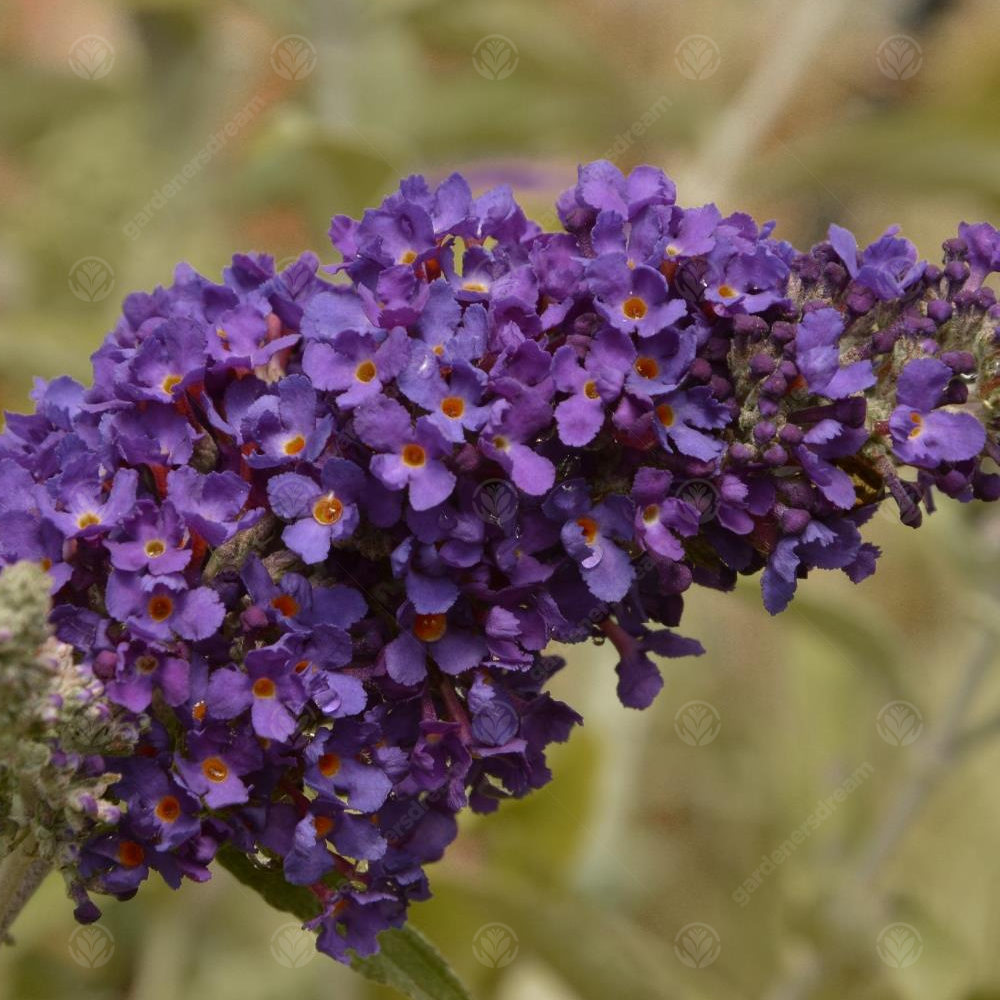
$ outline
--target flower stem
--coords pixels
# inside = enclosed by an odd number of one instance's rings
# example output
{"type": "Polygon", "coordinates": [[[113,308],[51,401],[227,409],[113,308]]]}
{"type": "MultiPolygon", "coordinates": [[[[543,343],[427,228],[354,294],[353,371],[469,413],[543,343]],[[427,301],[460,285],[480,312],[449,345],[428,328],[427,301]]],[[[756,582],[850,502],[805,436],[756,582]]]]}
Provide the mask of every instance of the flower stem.
{"type": "Polygon", "coordinates": [[[12,850],[0,864],[0,943],[7,943],[11,940],[9,932],[14,921],[34,893],[38,889],[51,867],[50,863],[34,854],[31,850],[32,843],[24,841],[12,850]]]}

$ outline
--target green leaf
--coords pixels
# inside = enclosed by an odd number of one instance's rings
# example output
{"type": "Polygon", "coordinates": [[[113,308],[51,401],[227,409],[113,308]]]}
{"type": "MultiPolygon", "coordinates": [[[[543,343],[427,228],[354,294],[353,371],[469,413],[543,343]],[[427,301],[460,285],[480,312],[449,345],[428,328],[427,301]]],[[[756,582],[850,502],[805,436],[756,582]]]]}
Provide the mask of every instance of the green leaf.
{"type": "Polygon", "coordinates": [[[378,955],[367,958],[353,958],[352,967],[370,980],[393,988],[413,1000],[471,1000],[469,994],[437,950],[422,934],[409,927],[384,931],[379,938],[381,949],[378,955]]]}
{"type": "MultiPolygon", "coordinates": [[[[379,937],[380,950],[377,955],[365,958],[354,956],[351,967],[367,978],[379,984],[391,987],[412,1000],[471,1000],[470,996],[438,951],[419,933],[411,927],[386,930],[379,937]]],[[[305,922],[319,915],[319,901],[308,888],[291,885],[285,881],[280,871],[263,867],[255,863],[250,856],[229,845],[224,845],[217,854],[218,863],[241,883],[251,888],[273,907],[290,913],[305,922]]]]}

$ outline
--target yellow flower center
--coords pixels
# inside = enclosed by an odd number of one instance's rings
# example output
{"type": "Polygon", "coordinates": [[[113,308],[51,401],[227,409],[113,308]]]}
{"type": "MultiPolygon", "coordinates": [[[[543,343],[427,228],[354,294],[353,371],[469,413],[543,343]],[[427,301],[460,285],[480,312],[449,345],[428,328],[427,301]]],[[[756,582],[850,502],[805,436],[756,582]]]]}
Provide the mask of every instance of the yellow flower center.
{"type": "Polygon", "coordinates": [[[460,419],[464,413],[465,402],[461,397],[453,396],[448,396],[443,399],[440,406],[442,412],[448,417],[452,419],[460,419]]]}
{"type": "Polygon", "coordinates": [[[343,503],[332,493],[317,500],[313,507],[312,515],[319,524],[328,526],[337,523],[342,516],[344,508],[343,503]]]}
{"type": "Polygon", "coordinates": [[[416,615],[414,622],[414,632],[418,639],[425,642],[434,642],[442,638],[448,628],[445,614],[416,615]]]}
{"type": "Polygon", "coordinates": [[[643,299],[637,296],[631,296],[624,301],[622,305],[622,310],[625,316],[635,320],[642,319],[647,313],[647,306],[643,299]]]}
{"type": "Polygon", "coordinates": [[[644,356],[638,358],[634,364],[634,368],[638,375],[644,378],[651,379],[656,377],[659,373],[659,367],[657,361],[653,358],[648,356],[644,356]]]}
{"type": "Polygon", "coordinates": [[[423,447],[417,444],[412,443],[404,446],[402,453],[402,459],[405,465],[414,468],[422,467],[426,462],[426,453],[423,447]]]}
{"type": "Polygon", "coordinates": [[[148,612],[150,617],[156,622],[162,622],[169,618],[173,611],[173,601],[169,596],[163,595],[152,597],[148,604],[148,612]]]}
{"type": "Polygon", "coordinates": [[[284,452],[288,455],[296,455],[302,452],[306,445],[306,439],[301,435],[297,435],[287,440],[284,446],[284,452]]]}
{"type": "Polygon", "coordinates": [[[206,778],[214,783],[221,783],[228,777],[229,771],[228,767],[223,760],[217,757],[211,757],[203,761],[201,766],[202,771],[206,778]]]}
{"type": "Polygon", "coordinates": [[[276,693],[276,684],[269,678],[263,677],[256,680],[252,686],[252,692],[256,698],[269,699],[274,698],[276,693]]]}

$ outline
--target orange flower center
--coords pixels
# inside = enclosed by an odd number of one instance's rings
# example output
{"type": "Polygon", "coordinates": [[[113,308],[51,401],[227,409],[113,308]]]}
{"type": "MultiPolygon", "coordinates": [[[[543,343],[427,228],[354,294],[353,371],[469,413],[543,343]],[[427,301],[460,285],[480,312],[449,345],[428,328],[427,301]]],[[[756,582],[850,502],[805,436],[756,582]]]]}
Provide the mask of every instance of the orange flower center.
{"type": "Polygon", "coordinates": [[[51,559],[47,557],[43,557],[40,561],[40,565],[42,569],[46,572],[51,569],[53,564],[51,559]]]}
{"type": "Polygon", "coordinates": [[[402,459],[405,465],[416,468],[421,467],[426,463],[426,452],[420,445],[411,443],[404,446],[402,453],[402,459]]]}
{"type": "Polygon", "coordinates": [[[223,760],[217,757],[211,757],[203,761],[201,766],[203,773],[208,780],[214,783],[221,783],[227,779],[229,772],[228,767],[223,760]]]}
{"type": "Polygon", "coordinates": [[[171,395],[174,388],[182,382],[182,377],[175,374],[171,374],[164,378],[161,386],[165,394],[171,395]]]}
{"type": "Polygon", "coordinates": [[[312,515],[319,524],[330,526],[338,522],[342,516],[344,508],[343,503],[331,493],[317,500],[313,507],[312,515]]]}
{"type": "Polygon", "coordinates": [[[486,286],[481,282],[469,281],[462,284],[463,290],[478,293],[486,293],[488,290],[486,286]]]}
{"type": "Polygon", "coordinates": [[[403,252],[399,259],[399,264],[412,264],[417,258],[417,252],[411,249],[403,252]]]}
{"type": "Polygon", "coordinates": [[[304,659],[295,664],[294,670],[298,675],[304,672],[308,669],[310,665],[310,660],[304,659]]]}
{"type": "Polygon", "coordinates": [[[923,431],[923,418],[921,414],[913,410],[910,414],[910,419],[914,426],[910,432],[909,437],[911,439],[918,437],[923,431]]]}
{"type": "Polygon", "coordinates": [[[465,402],[461,397],[453,396],[448,396],[443,399],[440,406],[442,412],[448,417],[452,419],[458,419],[464,414],[465,402]]]}
{"type": "Polygon", "coordinates": [[[81,530],[90,526],[100,524],[101,522],[100,516],[93,512],[85,512],[78,517],[77,524],[81,530]]]}
{"type": "Polygon", "coordinates": [[[637,320],[643,318],[647,312],[647,306],[643,299],[637,296],[631,296],[624,301],[622,305],[622,310],[626,317],[637,320]]]}
{"type": "Polygon", "coordinates": [[[583,531],[584,538],[588,545],[592,545],[597,537],[598,531],[598,526],[595,520],[585,516],[577,519],[576,523],[583,531]]]}
{"type": "Polygon", "coordinates": [[[663,426],[668,427],[672,425],[674,421],[674,414],[672,409],[668,404],[664,403],[657,406],[655,411],[658,419],[663,426]]]}
{"type": "Polygon", "coordinates": [[[363,383],[371,382],[375,377],[378,372],[373,361],[369,360],[365,360],[358,364],[355,371],[355,379],[363,383]]]}
{"type": "Polygon", "coordinates": [[[590,399],[595,400],[599,398],[599,393],[595,380],[589,380],[584,385],[584,394],[590,399]]]}
{"type": "Polygon", "coordinates": [[[720,286],[718,290],[720,297],[727,298],[732,298],[737,296],[738,292],[730,286],[724,284],[720,286]]]}
{"type": "Polygon", "coordinates": [[[173,600],[164,594],[151,598],[148,604],[148,612],[150,617],[156,622],[162,622],[169,618],[173,611],[173,600]]]}
{"type": "Polygon", "coordinates": [[[634,364],[634,368],[638,375],[644,378],[655,378],[659,373],[659,367],[657,362],[653,357],[644,356],[638,358],[634,364]]]}
{"type": "Polygon", "coordinates": [[[333,828],[334,822],[332,818],[325,816],[317,816],[313,818],[317,837],[322,838],[327,836],[333,828]]]}
{"type": "Polygon", "coordinates": [[[152,559],[158,558],[164,554],[166,550],[166,545],[162,540],[156,539],[151,539],[146,543],[144,548],[147,556],[152,559]]]}
{"type": "Polygon", "coordinates": [[[660,511],[659,506],[655,504],[651,504],[646,506],[643,512],[643,519],[645,523],[652,524],[658,520],[660,511]]]}
{"type": "Polygon", "coordinates": [[[195,703],[191,712],[193,719],[200,722],[205,719],[207,708],[206,704],[203,700],[195,703]]]}
{"type": "Polygon", "coordinates": [[[167,795],[160,799],[156,807],[155,812],[156,816],[164,822],[173,824],[181,814],[181,809],[179,801],[175,796],[167,795]]]}
{"type": "Polygon", "coordinates": [[[297,601],[291,595],[285,594],[281,594],[271,600],[270,604],[273,608],[286,617],[293,617],[298,614],[300,607],[297,601]]]}
{"type": "Polygon", "coordinates": [[[442,614],[428,614],[424,615],[417,615],[414,621],[414,632],[419,639],[426,642],[434,642],[440,639],[445,634],[447,627],[446,615],[442,614]]]}
{"type": "Polygon", "coordinates": [[[144,850],[137,842],[127,840],[120,843],[118,849],[118,860],[124,867],[133,868],[142,864],[144,859],[144,850]]]}
{"type": "Polygon", "coordinates": [[[341,764],[339,756],[334,753],[323,754],[318,760],[317,765],[319,770],[322,775],[326,777],[332,777],[336,775],[340,769],[341,764]]]}
{"type": "Polygon", "coordinates": [[[493,442],[494,447],[501,451],[506,451],[509,446],[509,441],[504,435],[497,435],[493,438],[493,442]]]}
{"type": "Polygon", "coordinates": [[[285,443],[283,451],[288,455],[296,455],[302,452],[306,445],[306,439],[301,435],[296,435],[285,443]]]}
{"type": "Polygon", "coordinates": [[[255,697],[265,699],[269,699],[274,697],[276,693],[276,685],[270,678],[262,677],[253,682],[252,691],[255,697]]]}

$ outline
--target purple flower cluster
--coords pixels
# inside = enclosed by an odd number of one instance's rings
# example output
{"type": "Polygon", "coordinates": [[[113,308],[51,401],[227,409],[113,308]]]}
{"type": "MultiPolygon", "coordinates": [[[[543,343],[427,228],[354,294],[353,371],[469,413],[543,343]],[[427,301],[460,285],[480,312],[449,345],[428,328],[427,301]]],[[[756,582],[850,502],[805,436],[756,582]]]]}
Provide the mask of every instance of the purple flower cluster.
{"type": "Polygon", "coordinates": [[[664,684],[654,658],[701,654],[701,644],[674,633],[691,583],[730,590],[739,574],[762,572],[765,607],[780,612],[811,568],[840,569],[857,582],[873,572],[878,551],[859,530],[888,495],[912,524],[935,489],[962,501],[1000,497],[1000,478],[984,466],[999,461],[1000,311],[983,279],[1000,267],[1000,234],[989,225],[963,226],[940,267],[928,266],[894,229],[860,253],[854,236],[837,226],[812,252],[802,254],[745,215],[675,205],[675,185],[658,169],[639,166],[627,177],[603,160],[586,166],[557,205],[564,232],[542,232],[502,187],[475,198],[458,174],[433,189],[416,176],[359,221],[335,216],[329,235],[344,259],[323,277],[312,253],[277,275],[268,256],[236,256],[218,284],[181,265],[170,288],[127,296],[119,323],[95,355],[91,389],[66,378],[36,385],[34,415],[9,415],[0,444],[0,561],[39,560],[52,574],[55,631],[104,683],[108,697],[145,727],[136,755],[112,761],[121,820],[96,824],[80,852],[74,886],[80,919],[97,917],[88,890],[129,898],[153,868],[170,884],[209,878],[208,865],[223,842],[269,860],[290,884],[309,886],[317,898],[319,948],[339,959],[375,951],[377,932],[403,923],[408,903],[429,895],[424,865],[441,857],[464,806],[484,813],[547,782],[546,745],[565,739],[580,716],[543,690],[563,661],[544,652],[549,643],[608,638],[618,651],[619,696],[627,707],[647,707],[664,684]]]}

